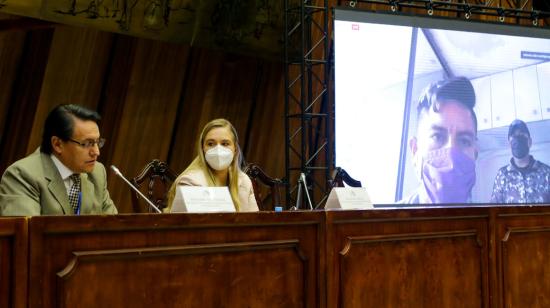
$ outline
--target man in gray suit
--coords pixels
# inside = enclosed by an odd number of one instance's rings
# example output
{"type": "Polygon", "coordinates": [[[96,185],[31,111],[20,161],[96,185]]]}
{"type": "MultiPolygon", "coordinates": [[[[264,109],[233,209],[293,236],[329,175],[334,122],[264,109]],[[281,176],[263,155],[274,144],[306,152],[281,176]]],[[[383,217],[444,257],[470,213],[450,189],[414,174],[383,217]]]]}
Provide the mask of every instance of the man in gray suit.
{"type": "Polygon", "coordinates": [[[101,148],[106,140],[100,137],[98,122],[100,118],[99,113],[77,105],[59,105],[50,112],[45,121],[41,147],[30,155],[14,163],[6,169],[0,182],[0,214],[6,216],[59,215],[102,214],[116,214],[117,210],[108,193],[105,167],[97,161],[101,148]]]}

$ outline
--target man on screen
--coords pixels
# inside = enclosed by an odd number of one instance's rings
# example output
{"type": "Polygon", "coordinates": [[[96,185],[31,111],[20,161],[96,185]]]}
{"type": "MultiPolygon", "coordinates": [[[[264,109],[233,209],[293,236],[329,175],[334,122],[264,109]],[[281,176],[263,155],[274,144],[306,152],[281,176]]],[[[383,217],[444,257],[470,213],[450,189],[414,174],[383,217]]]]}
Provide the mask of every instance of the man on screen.
{"type": "Polygon", "coordinates": [[[499,169],[495,179],[491,198],[491,202],[496,203],[550,203],[550,167],[543,163],[534,159],[529,153],[532,144],[532,140],[526,123],[520,120],[514,120],[509,127],[508,134],[508,140],[512,153],[512,157],[509,164],[499,169]]]}
{"type": "Polygon", "coordinates": [[[431,84],[420,98],[417,108],[417,115],[418,119],[416,135],[409,140],[409,145],[419,180],[421,184],[413,195],[402,201],[402,203],[416,204],[420,203],[457,204],[469,202],[471,191],[476,181],[475,168],[475,161],[477,157],[477,119],[473,109],[476,101],[475,93],[471,82],[463,77],[457,77],[431,84]]]}

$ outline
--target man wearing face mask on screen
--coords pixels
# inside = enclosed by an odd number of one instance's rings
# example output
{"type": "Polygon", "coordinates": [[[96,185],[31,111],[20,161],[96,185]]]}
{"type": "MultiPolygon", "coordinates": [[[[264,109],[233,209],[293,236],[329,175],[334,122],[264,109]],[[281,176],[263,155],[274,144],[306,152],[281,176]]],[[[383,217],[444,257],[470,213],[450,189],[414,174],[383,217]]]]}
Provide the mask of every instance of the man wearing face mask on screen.
{"type": "Polygon", "coordinates": [[[463,77],[457,77],[431,84],[420,98],[417,108],[417,134],[409,140],[409,144],[420,185],[415,193],[401,202],[409,204],[458,204],[470,202],[470,195],[476,179],[475,170],[475,161],[477,157],[477,119],[473,109],[476,101],[475,93],[471,82],[463,77]]]}
{"type": "Polygon", "coordinates": [[[494,184],[491,198],[491,202],[496,203],[550,203],[550,167],[542,162],[536,160],[529,154],[532,144],[532,140],[526,123],[520,120],[514,120],[509,127],[508,134],[508,140],[512,153],[512,157],[509,164],[499,169],[494,184]]]}

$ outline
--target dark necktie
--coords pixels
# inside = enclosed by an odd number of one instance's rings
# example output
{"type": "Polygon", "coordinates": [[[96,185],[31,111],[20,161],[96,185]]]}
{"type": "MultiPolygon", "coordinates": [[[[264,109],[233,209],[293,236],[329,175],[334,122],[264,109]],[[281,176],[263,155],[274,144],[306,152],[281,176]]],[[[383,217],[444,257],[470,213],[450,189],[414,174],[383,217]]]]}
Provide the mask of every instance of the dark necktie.
{"type": "Polygon", "coordinates": [[[80,175],[78,174],[74,174],[70,176],[70,178],[73,183],[70,189],[69,194],[69,203],[73,209],[74,213],[77,213],[78,210],[81,187],[80,175]]]}

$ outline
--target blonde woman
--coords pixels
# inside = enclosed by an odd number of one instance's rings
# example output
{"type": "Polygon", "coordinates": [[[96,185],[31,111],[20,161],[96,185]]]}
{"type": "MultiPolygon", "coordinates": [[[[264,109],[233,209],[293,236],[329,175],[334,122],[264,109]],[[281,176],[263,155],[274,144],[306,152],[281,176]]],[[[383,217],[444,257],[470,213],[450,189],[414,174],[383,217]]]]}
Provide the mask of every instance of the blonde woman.
{"type": "Polygon", "coordinates": [[[231,123],[225,119],[215,119],[206,124],[201,133],[196,145],[197,156],[192,162],[177,178],[169,191],[167,212],[171,210],[177,185],[200,186],[226,186],[228,187],[237,212],[242,212],[259,211],[255,198],[251,181],[250,179],[240,168],[242,157],[241,151],[238,142],[238,137],[235,129],[231,123]]]}

